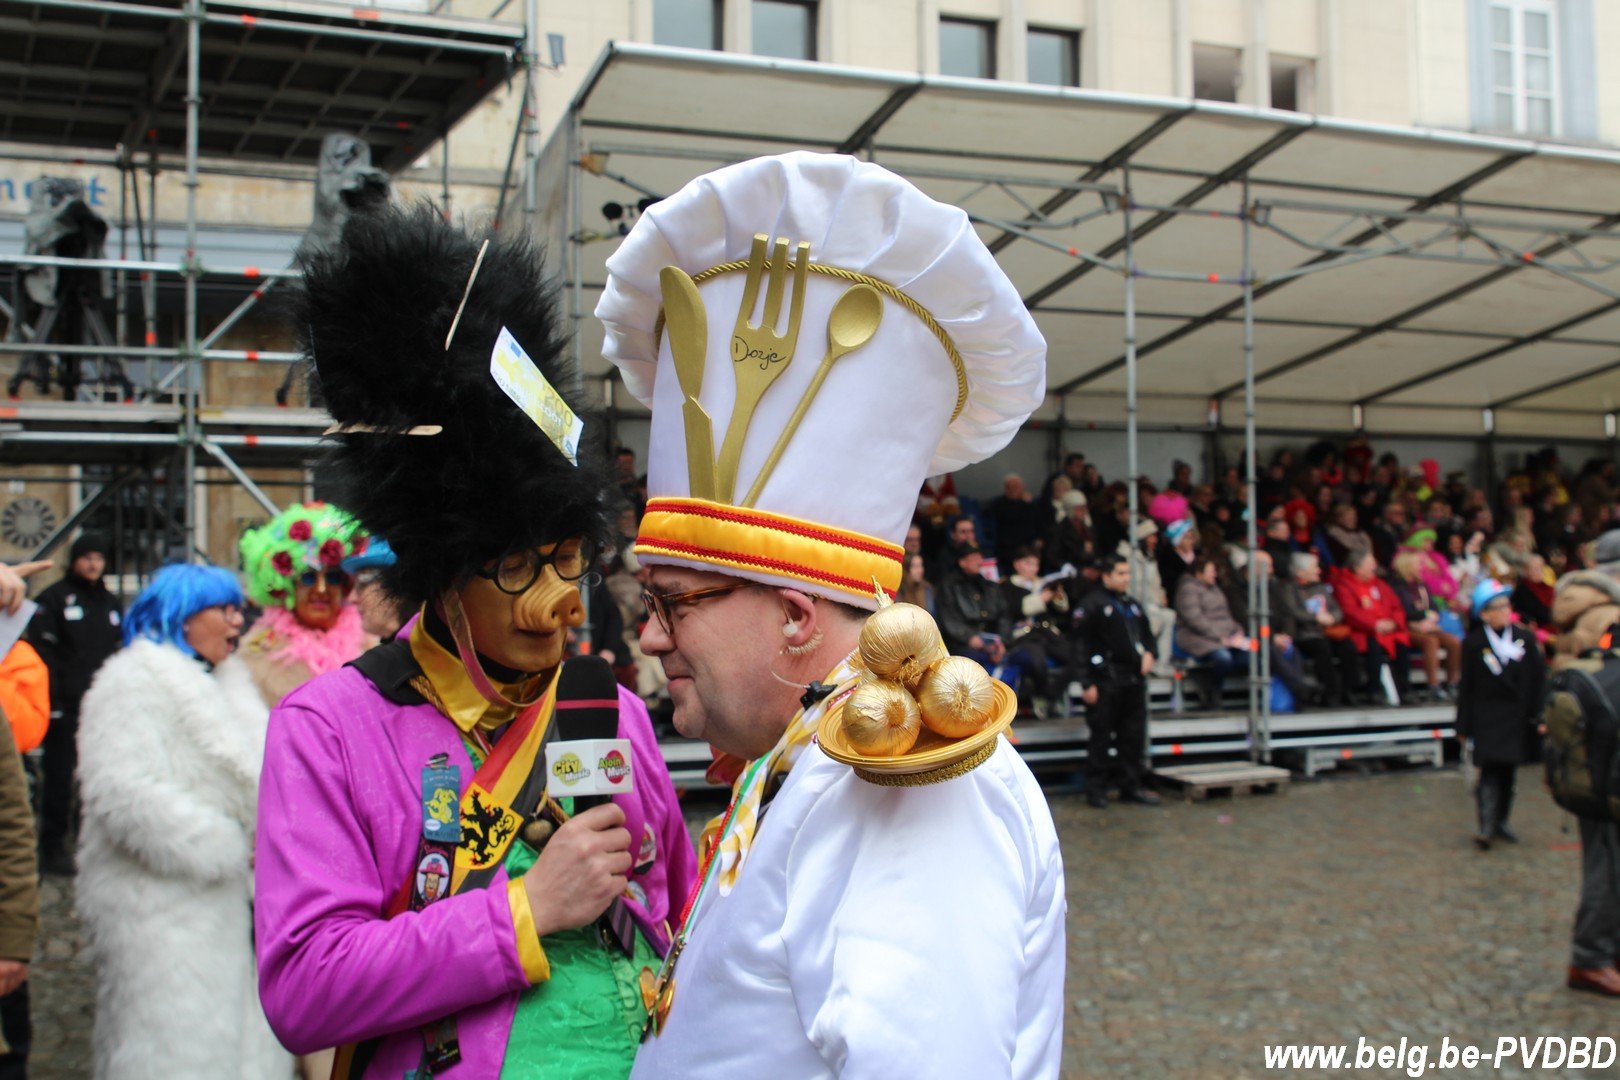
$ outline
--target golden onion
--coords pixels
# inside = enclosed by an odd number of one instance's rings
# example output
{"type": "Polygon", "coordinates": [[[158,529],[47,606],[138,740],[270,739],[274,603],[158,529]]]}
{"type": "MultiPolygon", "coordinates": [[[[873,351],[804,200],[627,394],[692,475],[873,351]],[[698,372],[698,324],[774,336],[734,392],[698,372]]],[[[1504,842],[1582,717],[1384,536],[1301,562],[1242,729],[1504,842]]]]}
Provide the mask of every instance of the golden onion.
{"type": "Polygon", "coordinates": [[[861,754],[884,757],[894,757],[908,752],[920,737],[921,721],[917,702],[901,684],[887,679],[865,678],[843,706],[842,720],[845,736],[850,746],[861,754]]]}
{"type": "Polygon", "coordinates": [[[992,679],[978,663],[966,657],[950,656],[934,665],[921,683],[917,696],[923,724],[936,733],[947,738],[962,738],[982,730],[992,719],[995,697],[992,679]]]}
{"type": "Polygon", "coordinates": [[[927,611],[915,605],[904,603],[894,603],[880,609],[867,619],[859,638],[859,657],[862,665],[874,675],[896,681],[914,690],[931,665],[948,655],[935,621],[927,611]]]}

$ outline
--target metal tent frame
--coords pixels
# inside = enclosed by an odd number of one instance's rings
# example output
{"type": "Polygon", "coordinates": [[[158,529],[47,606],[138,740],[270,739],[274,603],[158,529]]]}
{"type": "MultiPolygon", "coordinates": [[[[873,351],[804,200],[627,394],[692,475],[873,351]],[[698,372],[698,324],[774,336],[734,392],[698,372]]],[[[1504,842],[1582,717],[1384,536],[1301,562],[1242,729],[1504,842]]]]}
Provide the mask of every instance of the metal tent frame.
{"type": "MultiPolygon", "coordinates": [[[[1257,547],[1255,494],[1257,426],[1260,412],[1287,418],[1275,429],[1488,438],[1495,434],[1614,439],[1620,399],[1620,218],[1612,198],[1620,153],[1475,134],[1398,128],[1214,103],[916,75],[653,46],[609,44],[541,157],[543,186],[560,193],[552,243],[565,251],[577,352],[616,416],[638,415],[618,405],[590,314],[616,230],[586,228],[586,206],[669,193],[703,170],[794,147],[853,153],[886,165],[937,198],[963,206],[1020,291],[1050,343],[1048,402],[1033,420],[1053,433],[1054,457],[1066,429],[1124,418],[1134,515],[1144,403],[1155,425],[1223,431],[1221,406],[1241,394],[1250,558],[1257,547]],[[1164,306],[1143,310],[1144,287],[1164,306]]],[[[1268,651],[1251,647],[1247,744],[1255,758],[1270,759],[1268,651]]],[[[1250,573],[1250,641],[1270,640],[1267,589],[1250,573]]]]}

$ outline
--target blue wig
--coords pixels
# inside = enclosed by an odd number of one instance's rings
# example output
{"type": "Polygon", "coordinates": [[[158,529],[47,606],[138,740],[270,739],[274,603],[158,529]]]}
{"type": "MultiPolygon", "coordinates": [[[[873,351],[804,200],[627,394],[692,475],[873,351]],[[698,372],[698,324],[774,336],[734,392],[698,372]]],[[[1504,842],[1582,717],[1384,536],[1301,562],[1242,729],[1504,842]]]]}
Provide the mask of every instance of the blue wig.
{"type": "Polygon", "coordinates": [[[188,618],[207,608],[224,605],[243,606],[243,593],[234,575],[225,569],[211,565],[173,564],[161,569],[132,603],[124,619],[123,629],[126,646],[140,638],[174,646],[189,656],[196,656],[195,650],[186,642],[183,627],[188,618]]]}

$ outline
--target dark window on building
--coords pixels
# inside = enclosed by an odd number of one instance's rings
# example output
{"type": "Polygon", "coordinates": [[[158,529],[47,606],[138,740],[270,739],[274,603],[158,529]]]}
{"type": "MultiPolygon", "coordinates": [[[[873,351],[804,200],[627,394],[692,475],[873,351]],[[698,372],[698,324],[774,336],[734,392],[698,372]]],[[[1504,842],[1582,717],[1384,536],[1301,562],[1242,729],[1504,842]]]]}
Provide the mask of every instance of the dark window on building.
{"type": "Polygon", "coordinates": [[[719,50],[722,46],[722,0],[654,0],[653,13],[653,39],[656,44],[719,50]]]}
{"type": "Polygon", "coordinates": [[[940,73],[946,75],[983,78],[995,78],[995,24],[985,21],[962,19],[940,18],[940,73]]]}
{"type": "Polygon", "coordinates": [[[1028,81],[1037,84],[1064,86],[1079,86],[1079,33],[1072,31],[1032,28],[1028,29],[1028,81]]]}
{"type": "Polygon", "coordinates": [[[1194,44],[1193,49],[1193,93],[1196,98],[1215,101],[1236,102],[1241,68],[1241,54],[1239,50],[1227,47],[1194,44]]]}
{"type": "Polygon", "coordinates": [[[1314,63],[1308,59],[1273,54],[1270,58],[1270,104],[1272,108],[1306,113],[1315,112],[1314,95],[1314,63]]]}
{"type": "Polygon", "coordinates": [[[816,60],[816,4],[807,0],[752,0],[752,53],[759,55],[791,59],[816,60]]]}

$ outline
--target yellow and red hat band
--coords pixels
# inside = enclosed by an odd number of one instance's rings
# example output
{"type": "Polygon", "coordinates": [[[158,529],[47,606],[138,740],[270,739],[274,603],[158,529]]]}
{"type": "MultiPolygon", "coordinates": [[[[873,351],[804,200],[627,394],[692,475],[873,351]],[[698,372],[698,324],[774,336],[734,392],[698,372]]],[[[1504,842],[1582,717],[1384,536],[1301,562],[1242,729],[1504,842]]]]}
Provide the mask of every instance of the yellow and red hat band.
{"type": "Polygon", "coordinates": [[[868,599],[872,596],[874,578],[891,597],[900,585],[904,553],[902,547],[866,535],[784,515],[691,498],[658,498],[648,502],[635,545],[637,555],[662,555],[690,562],[796,580],[868,599]]]}

